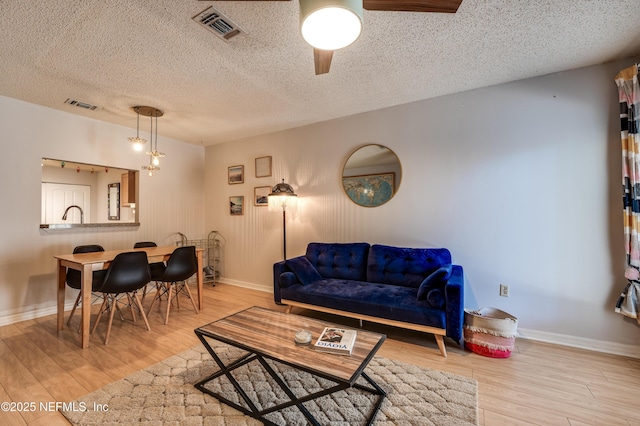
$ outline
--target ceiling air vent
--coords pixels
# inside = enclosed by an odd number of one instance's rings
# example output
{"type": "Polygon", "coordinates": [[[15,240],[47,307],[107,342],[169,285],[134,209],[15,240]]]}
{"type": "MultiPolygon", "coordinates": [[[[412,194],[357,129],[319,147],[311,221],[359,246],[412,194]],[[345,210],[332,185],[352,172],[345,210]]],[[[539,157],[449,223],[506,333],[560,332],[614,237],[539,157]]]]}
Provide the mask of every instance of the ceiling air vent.
{"type": "Polygon", "coordinates": [[[220,12],[212,7],[209,7],[197,15],[192,18],[197,23],[226,41],[230,40],[232,38],[244,33],[238,26],[220,12]]]}
{"type": "Polygon", "coordinates": [[[82,108],[90,110],[94,110],[97,109],[97,106],[86,103],[68,98],[64,103],[82,108]]]}

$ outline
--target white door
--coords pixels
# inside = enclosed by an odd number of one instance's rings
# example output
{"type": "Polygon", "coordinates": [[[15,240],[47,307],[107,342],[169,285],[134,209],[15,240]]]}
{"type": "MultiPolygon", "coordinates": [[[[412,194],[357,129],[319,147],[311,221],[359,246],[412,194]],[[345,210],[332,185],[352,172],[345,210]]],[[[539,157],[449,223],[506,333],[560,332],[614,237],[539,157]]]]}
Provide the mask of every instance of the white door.
{"type": "Polygon", "coordinates": [[[67,220],[62,220],[65,211],[69,206],[74,205],[79,206],[83,211],[84,219],[84,223],[90,223],[90,186],[86,185],[79,185],[42,182],[42,206],[41,223],[46,224],[57,224],[61,223],[70,224],[81,224],[81,215],[79,209],[73,208],[68,211],[67,220]]]}

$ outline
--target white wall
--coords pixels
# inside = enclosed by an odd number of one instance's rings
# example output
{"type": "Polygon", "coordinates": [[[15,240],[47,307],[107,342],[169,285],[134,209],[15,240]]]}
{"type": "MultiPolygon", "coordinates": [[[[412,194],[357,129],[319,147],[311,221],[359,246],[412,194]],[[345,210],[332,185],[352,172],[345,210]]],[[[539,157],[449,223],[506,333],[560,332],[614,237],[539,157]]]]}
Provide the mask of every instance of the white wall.
{"type": "Polygon", "coordinates": [[[230,283],[266,289],[272,288],[272,264],[282,258],[282,215],[252,205],[254,186],[272,186],[284,177],[300,195],[299,209],[287,222],[289,257],[304,253],[308,241],[361,241],[419,247],[447,247],[465,271],[467,307],[494,306],[518,316],[524,336],[639,356],[640,336],[637,323],[613,313],[614,303],[625,284],[621,210],[620,152],[617,97],[613,76],[633,61],[623,61],[437,98],[204,149],[160,136],[160,149],[167,153],[161,170],[151,178],[140,173],[140,228],[45,232],[40,229],[40,158],[47,157],[136,169],[147,162],[144,155],[131,152],[127,140],[133,130],[0,96],[0,125],[4,205],[0,212],[0,324],[55,312],[55,254],[70,252],[76,244],[99,243],[110,249],[130,247],[135,241],[154,240],[160,244],[176,241],[175,231],[184,233],[190,238],[202,238],[215,229],[227,239],[222,273],[230,283]],[[350,152],[367,143],[380,143],[393,149],[402,161],[403,178],[398,194],[383,207],[367,209],[354,204],[341,192],[340,171],[350,152]],[[254,178],[254,159],[266,155],[273,155],[273,177],[254,178]],[[227,166],[245,164],[245,184],[227,185],[227,166]],[[229,216],[228,196],[245,195],[245,216],[229,216]],[[499,282],[511,285],[511,297],[498,297],[499,282]]]}
{"type": "Polygon", "coordinates": [[[247,202],[244,217],[228,215],[228,196],[241,195],[252,201],[254,186],[273,185],[284,178],[300,196],[298,212],[287,222],[287,256],[303,255],[309,241],[363,241],[413,247],[445,247],[451,250],[455,262],[465,267],[467,308],[490,306],[506,310],[519,318],[521,334],[533,338],[640,356],[640,330],[635,322],[614,313],[614,304],[624,285],[624,253],[621,206],[621,176],[617,93],[613,77],[633,61],[621,61],[437,98],[207,148],[205,177],[206,229],[216,229],[227,238],[224,275],[229,282],[268,289],[272,287],[272,264],[282,258],[282,216],[247,202]],[[345,160],[356,147],[371,143],[386,145],[396,152],[402,163],[402,184],[395,198],[379,208],[361,208],[347,199],[340,186],[340,173],[345,160]],[[273,155],[273,177],[255,179],[254,158],[273,155]],[[245,164],[245,184],[227,185],[227,166],[245,164]],[[510,285],[510,298],[498,297],[499,283],[510,285]]]}
{"type": "MultiPolygon", "coordinates": [[[[182,232],[193,238],[200,238],[204,230],[204,186],[202,180],[204,165],[204,148],[159,136],[160,149],[167,154],[160,171],[151,178],[140,172],[140,227],[51,231],[47,232],[39,229],[41,196],[41,158],[45,157],[138,170],[149,161],[145,154],[132,152],[127,138],[135,133],[135,129],[118,126],[0,96],[0,139],[3,161],[0,170],[4,203],[0,213],[0,325],[56,311],[56,284],[54,255],[70,253],[75,245],[94,243],[103,245],[107,250],[132,247],[135,241],[152,240],[160,244],[173,244],[176,240],[175,232],[182,232]]],[[[73,295],[68,292],[68,301],[73,301],[73,295]]],[[[131,123],[135,127],[135,114],[131,123]]]]}

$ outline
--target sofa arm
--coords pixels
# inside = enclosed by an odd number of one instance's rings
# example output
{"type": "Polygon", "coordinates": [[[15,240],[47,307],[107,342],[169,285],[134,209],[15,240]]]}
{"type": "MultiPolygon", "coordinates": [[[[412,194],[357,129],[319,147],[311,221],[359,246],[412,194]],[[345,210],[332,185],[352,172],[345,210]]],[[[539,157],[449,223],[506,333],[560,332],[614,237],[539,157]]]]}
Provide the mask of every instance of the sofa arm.
{"type": "Polygon", "coordinates": [[[280,287],[279,282],[279,278],[282,273],[289,271],[289,269],[286,265],[286,261],[281,261],[273,264],[273,271],[274,299],[275,303],[280,304],[281,300],[280,287]]]}
{"type": "Polygon", "coordinates": [[[446,309],[446,335],[458,343],[462,345],[462,334],[464,314],[464,283],[463,268],[458,265],[453,265],[452,269],[452,273],[445,287],[446,309]]]}
{"type": "Polygon", "coordinates": [[[274,294],[274,299],[275,303],[280,304],[281,302],[281,294],[280,289],[288,287],[297,283],[299,283],[299,281],[295,275],[291,270],[286,264],[286,261],[281,261],[273,264],[274,294]]]}

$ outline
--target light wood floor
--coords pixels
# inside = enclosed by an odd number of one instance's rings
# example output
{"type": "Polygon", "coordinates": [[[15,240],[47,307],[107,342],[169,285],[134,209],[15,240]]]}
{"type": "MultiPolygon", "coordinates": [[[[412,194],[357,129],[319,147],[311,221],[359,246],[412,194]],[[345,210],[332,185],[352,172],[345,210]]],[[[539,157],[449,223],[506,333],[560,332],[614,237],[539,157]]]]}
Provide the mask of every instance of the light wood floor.
{"type": "MultiPolygon", "coordinates": [[[[492,359],[459,349],[447,340],[448,358],[441,357],[432,335],[367,324],[365,328],[387,334],[388,338],[378,353],[382,356],[474,378],[479,381],[479,413],[480,425],[492,426],[497,425],[615,425],[640,426],[640,360],[518,339],[513,355],[507,359],[492,359]]],[[[56,331],[55,315],[0,327],[0,402],[36,402],[38,409],[21,413],[0,411],[0,425],[68,425],[62,415],[54,411],[40,410],[40,402],[47,403],[54,410],[56,401],[67,402],[197,344],[193,329],[241,309],[256,305],[281,310],[285,309],[273,303],[271,294],[222,284],[205,289],[205,309],[197,315],[183,302],[180,309],[172,309],[168,326],[163,324],[159,310],[150,315],[151,332],[147,332],[140,320],[136,324],[115,320],[108,346],[103,345],[106,322],[104,318],[91,340],[91,346],[83,351],[78,345],[77,316],[59,335],[56,331]]],[[[302,313],[357,326],[352,320],[307,312],[302,313]]]]}

